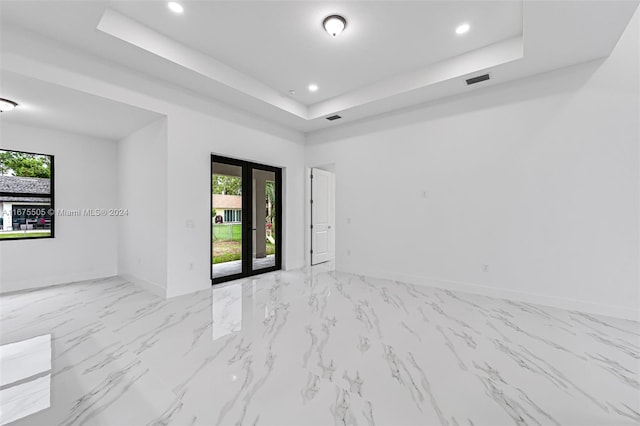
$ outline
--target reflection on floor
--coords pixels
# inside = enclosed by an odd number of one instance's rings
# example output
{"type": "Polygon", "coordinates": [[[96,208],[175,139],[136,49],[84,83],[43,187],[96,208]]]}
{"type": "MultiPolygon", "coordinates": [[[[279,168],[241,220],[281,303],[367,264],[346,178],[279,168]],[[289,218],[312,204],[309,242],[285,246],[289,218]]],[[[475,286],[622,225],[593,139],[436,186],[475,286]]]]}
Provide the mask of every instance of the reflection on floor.
{"type": "MultiPolygon", "coordinates": [[[[242,273],[242,263],[241,259],[236,261],[233,261],[215,264],[212,265],[213,276],[214,278],[227,276],[242,273]]],[[[275,266],[275,255],[269,255],[264,258],[253,259],[253,270],[268,268],[275,266]]]]}
{"type": "Polygon", "coordinates": [[[0,424],[4,425],[34,413],[44,410],[50,406],[51,373],[52,363],[52,351],[51,334],[46,334],[8,344],[0,345],[0,424]]]}
{"type": "MultiPolygon", "coordinates": [[[[639,394],[640,324],[633,322],[449,291],[314,269],[314,273],[302,271],[272,273],[164,301],[141,288],[117,278],[0,297],[1,345],[51,334],[53,360],[51,374],[51,407],[18,420],[15,425],[85,424],[142,425],[146,424],[395,425],[497,425],[520,424],[620,425],[640,423],[639,394]]],[[[34,410],[28,398],[17,407],[27,413],[34,410]]]]}

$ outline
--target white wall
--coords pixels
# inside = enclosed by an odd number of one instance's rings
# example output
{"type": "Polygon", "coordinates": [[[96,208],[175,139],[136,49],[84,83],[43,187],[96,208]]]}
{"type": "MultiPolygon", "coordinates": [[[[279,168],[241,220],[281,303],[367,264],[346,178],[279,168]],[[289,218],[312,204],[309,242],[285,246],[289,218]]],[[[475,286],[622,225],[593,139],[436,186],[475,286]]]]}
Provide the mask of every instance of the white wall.
{"type": "Polygon", "coordinates": [[[290,269],[301,267],[304,263],[304,236],[302,230],[304,226],[304,145],[292,139],[274,135],[190,110],[176,110],[169,117],[168,191],[169,197],[168,213],[168,295],[173,296],[207,288],[211,285],[210,276],[211,261],[209,243],[211,198],[210,191],[210,154],[217,154],[283,168],[284,220],[283,268],[290,269]],[[187,222],[194,223],[192,228],[187,226],[187,222]]]}
{"type": "MultiPolygon", "coordinates": [[[[55,223],[55,239],[21,240],[0,242],[0,293],[117,275],[117,220],[113,217],[71,217],[57,216],[55,223]]],[[[50,154],[55,155],[55,209],[107,209],[116,207],[117,146],[115,142],[74,134],[2,122],[0,129],[0,148],[50,154]]]]}
{"type": "Polygon", "coordinates": [[[127,211],[127,215],[118,218],[118,274],[147,287],[157,293],[165,295],[167,283],[167,119],[163,118],[140,129],[118,142],[118,207],[127,211]]]}
{"type": "Polygon", "coordinates": [[[190,91],[94,58],[89,54],[41,38],[33,34],[22,34],[26,38],[19,44],[3,44],[3,66],[14,72],[155,112],[167,117],[167,252],[166,265],[158,264],[157,268],[167,272],[166,293],[169,297],[209,288],[211,284],[210,259],[210,154],[214,153],[253,161],[283,168],[284,214],[284,235],[283,268],[291,269],[304,265],[304,134],[295,131],[202,97],[190,91]]]}
{"type": "Polygon", "coordinates": [[[627,317],[637,317],[639,309],[639,85],[639,27],[637,14],[610,58],[479,91],[419,108],[310,136],[306,164],[336,163],[337,268],[346,271],[461,289],[627,317]],[[482,272],[482,264],[489,264],[488,272],[482,272]]]}
{"type": "Polygon", "coordinates": [[[209,287],[209,153],[215,153],[284,167],[285,203],[285,268],[302,266],[306,233],[304,222],[304,163],[309,166],[335,163],[337,184],[337,258],[339,269],[424,282],[434,279],[441,284],[610,313],[635,314],[638,307],[638,255],[640,191],[638,183],[638,16],[611,58],[446,100],[424,107],[309,136],[310,147],[305,151],[302,134],[202,98],[192,92],[133,73],[75,50],[35,37],[29,46],[2,46],[12,71],[167,115],[167,259],[157,268],[167,270],[166,293],[171,296],[209,287]],[[377,213],[390,207],[397,206],[397,221],[377,213]],[[385,240],[376,235],[381,228],[391,229],[385,240]],[[481,264],[489,264],[489,272],[481,273],[481,264]]]}

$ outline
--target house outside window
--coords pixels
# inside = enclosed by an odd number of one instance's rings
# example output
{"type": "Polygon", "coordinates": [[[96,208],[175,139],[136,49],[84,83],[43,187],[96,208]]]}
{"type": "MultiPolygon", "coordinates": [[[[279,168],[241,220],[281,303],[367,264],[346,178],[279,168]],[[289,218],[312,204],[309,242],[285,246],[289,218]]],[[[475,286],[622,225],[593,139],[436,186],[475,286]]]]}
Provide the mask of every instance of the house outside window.
{"type": "Polygon", "coordinates": [[[215,211],[213,219],[214,223],[242,223],[242,199],[241,195],[212,194],[212,206],[215,211]]]}
{"type": "Polygon", "coordinates": [[[54,236],[54,162],[54,156],[48,155],[6,150],[0,150],[0,241],[5,240],[49,238],[54,236]]]}

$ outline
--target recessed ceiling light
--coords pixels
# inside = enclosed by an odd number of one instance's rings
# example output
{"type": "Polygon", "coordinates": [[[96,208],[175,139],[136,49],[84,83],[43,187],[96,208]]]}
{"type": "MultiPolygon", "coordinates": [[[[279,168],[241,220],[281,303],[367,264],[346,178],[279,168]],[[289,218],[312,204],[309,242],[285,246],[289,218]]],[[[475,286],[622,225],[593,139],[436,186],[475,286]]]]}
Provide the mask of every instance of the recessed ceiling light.
{"type": "Polygon", "coordinates": [[[467,33],[470,29],[470,25],[467,23],[466,23],[459,25],[455,30],[458,35],[461,35],[467,33]]]}
{"type": "Polygon", "coordinates": [[[312,92],[316,92],[318,89],[318,85],[316,84],[311,84],[308,86],[308,90],[312,92]]]}
{"type": "Polygon", "coordinates": [[[0,98],[0,112],[7,112],[12,110],[19,105],[15,102],[8,99],[0,98]]]}
{"type": "Polygon", "coordinates": [[[184,10],[183,6],[176,2],[169,2],[168,4],[168,8],[173,12],[178,14],[182,14],[184,11],[184,10]]]}
{"type": "Polygon", "coordinates": [[[338,35],[345,29],[346,25],[346,19],[339,15],[331,15],[326,17],[323,22],[323,26],[328,33],[334,37],[338,35]]]}

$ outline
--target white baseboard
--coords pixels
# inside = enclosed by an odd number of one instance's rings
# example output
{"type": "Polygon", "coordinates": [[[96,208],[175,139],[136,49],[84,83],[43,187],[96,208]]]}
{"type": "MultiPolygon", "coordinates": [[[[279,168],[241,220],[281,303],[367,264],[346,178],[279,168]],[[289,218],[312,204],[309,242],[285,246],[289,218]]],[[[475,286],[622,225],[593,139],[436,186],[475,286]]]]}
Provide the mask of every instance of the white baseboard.
{"type": "Polygon", "coordinates": [[[298,263],[291,266],[283,266],[282,270],[287,271],[291,271],[301,269],[305,266],[305,265],[304,261],[303,263],[298,263]]]}
{"type": "Polygon", "coordinates": [[[357,274],[368,275],[384,279],[394,280],[413,284],[457,291],[481,295],[495,298],[504,299],[541,305],[563,309],[636,321],[640,322],[640,311],[624,307],[565,298],[510,290],[476,284],[452,281],[429,277],[422,277],[385,271],[363,273],[358,271],[357,274]]]}
{"type": "Polygon", "coordinates": [[[0,294],[4,294],[13,293],[61,285],[73,284],[80,282],[104,279],[116,276],[115,271],[105,271],[95,272],[85,272],[68,274],[53,276],[55,275],[49,275],[45,277],[31,278],[19,280],[14,280],[3,282],[0,286],[0,294]]]}
{"type": "Polygon", "coordinates": [[[118,276],[127,281],[137,285],[144,288],[150,292],[156,295],[166,299],[167,297],[167,293],[165,288],[155,283],[139,278],[134,275],[124,273],[126,274],[119,274],[118,276]]]}

